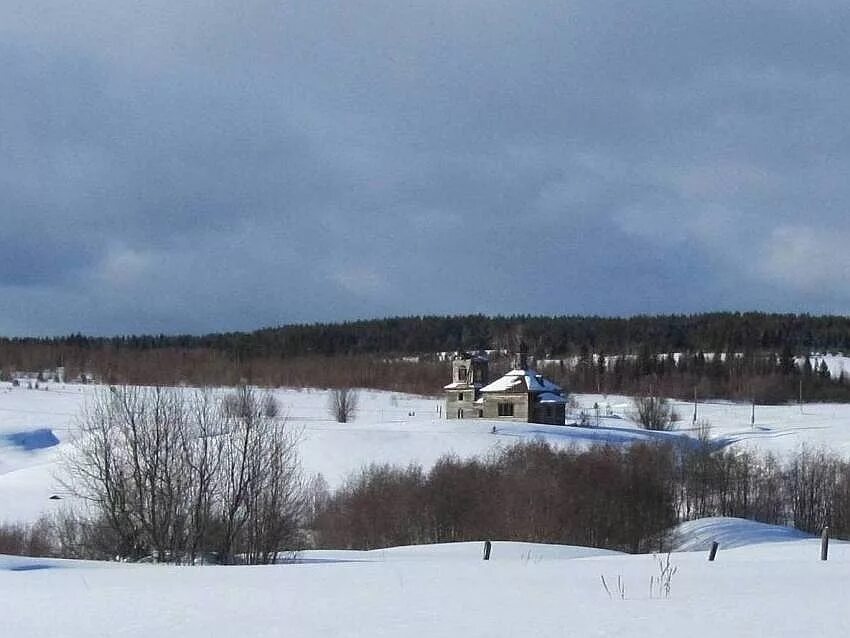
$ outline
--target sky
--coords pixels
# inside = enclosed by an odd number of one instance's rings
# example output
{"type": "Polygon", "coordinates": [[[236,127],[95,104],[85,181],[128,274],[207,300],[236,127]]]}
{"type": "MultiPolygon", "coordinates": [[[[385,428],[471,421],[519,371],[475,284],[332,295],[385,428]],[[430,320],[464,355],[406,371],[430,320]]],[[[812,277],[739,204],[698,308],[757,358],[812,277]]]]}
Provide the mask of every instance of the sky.
{"type": "Polygon", "coordinates": [[[735,310],[850,314],[850,43],[850,4],[824,0],[634,1],[571,0],[216,0],[0,0],[0,335],[200,333],[293,323],[418,314],[633,314],[735,310]]]}

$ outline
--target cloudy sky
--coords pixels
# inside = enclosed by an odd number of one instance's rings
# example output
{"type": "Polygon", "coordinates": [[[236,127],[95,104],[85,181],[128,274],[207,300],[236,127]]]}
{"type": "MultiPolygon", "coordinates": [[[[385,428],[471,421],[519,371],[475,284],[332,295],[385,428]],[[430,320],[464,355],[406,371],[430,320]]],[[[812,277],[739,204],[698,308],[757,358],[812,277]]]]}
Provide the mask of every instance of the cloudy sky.
{"type": "Polygon", "coordinates": [[[428,313],[590,313],[612,315],[740,309],[849,313],[850,305],[850,5],[826,0],[634,1],[578,0],[180,0],[0,0],[0,334],[204,332],[300,322],[428,313]]]}

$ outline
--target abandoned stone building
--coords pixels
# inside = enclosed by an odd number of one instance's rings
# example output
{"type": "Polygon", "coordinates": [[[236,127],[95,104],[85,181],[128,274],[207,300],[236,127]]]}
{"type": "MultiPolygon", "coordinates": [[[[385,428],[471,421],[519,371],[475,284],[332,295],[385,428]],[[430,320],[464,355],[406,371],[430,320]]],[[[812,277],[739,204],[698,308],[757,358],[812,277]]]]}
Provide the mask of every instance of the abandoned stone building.
{"type": "Polygon", "coordinates": [[[480,354],[460,353],[452,360],[452,382],[446,386],[446,419],[478,418],[548,424],[565,425],[566,400],[562,389],[529,366],[526,352],[521,352],[515,359],[515,368],[496,380],[488,382],[488,359],[480,354]]]}

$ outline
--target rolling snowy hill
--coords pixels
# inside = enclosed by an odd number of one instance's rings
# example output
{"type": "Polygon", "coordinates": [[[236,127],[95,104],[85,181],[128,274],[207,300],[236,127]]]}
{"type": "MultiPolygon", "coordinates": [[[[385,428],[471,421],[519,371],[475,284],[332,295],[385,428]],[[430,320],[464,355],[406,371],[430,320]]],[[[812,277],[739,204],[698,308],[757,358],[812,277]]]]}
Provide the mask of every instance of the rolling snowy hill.
{"type": "MultiPolygon", "coordinates": [[[[36,638],[62,636],[68,638],[178,636],[185,638],[224,636],[468,637],[535,636],[778,636],[844,636],[850,629],[850,618],[841,612],[850,545],[836,543],[827,562],[819,561],[817,539],[776,542],[771,527],[733,521],[736,537],[749,539],[734,550],[721,548],[717,561],[709,564],[703,551],[673,553],[669,561],[676,570],[670,581],[669,598],[655,586],[659,574],[658,557],[560,546],[494,542],[491,561],[481,560],[481,543],[398,548],[368,552],[307,552],[298,563],[265,567],[166,567],[0,557],[0,613],[3,619],[3,635],[36,638]],[[611,595],[601,585],[604,576],[611,595]]],[[[702,533],[712,526],[729,527],[728,521],[702,520],[702,533]]]]}

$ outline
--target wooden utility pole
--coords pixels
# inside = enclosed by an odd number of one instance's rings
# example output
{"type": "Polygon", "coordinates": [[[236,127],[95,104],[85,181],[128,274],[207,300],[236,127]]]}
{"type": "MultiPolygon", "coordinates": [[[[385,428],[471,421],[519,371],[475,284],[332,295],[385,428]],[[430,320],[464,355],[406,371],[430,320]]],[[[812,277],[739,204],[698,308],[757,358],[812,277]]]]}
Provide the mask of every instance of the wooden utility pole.
{"type": "Polygon", "coordinates": [[[696,424],[697,420],[697,389],[695,385],[694,390],[694,407],[693,420],[693,424],[696,424]]]}

